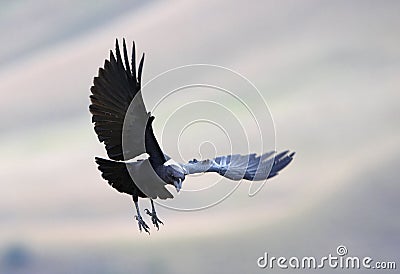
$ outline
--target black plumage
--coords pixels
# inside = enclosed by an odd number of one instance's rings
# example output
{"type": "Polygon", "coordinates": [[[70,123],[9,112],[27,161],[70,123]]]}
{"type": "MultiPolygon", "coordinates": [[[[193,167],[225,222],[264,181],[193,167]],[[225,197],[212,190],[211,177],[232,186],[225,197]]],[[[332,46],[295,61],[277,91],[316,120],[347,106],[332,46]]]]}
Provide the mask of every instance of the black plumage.
{"type": "Polygon", "coordinates": [[[111,50],[109,60],[105,60],[103,68],[99,68],[98,75],[94,79],[90,97],[91,102],[89,109],[91,113],[95,131],[100,142],[104,143],[109,160],[98,157],[94,158],[103,177],[117,191],[131,195],[136,207],[137,213],[136,218],[140,229],[149,232],[149,228],[143,220],[139,210],[138,198],[150,198],[152,207],[151,211],[147,209],[145,211],[151,218],[154,225],[158,228],[161,222],[158,218],[154,206],[153,199],[163,199],[174,198],[165,186],[169,184],[175,186],[176,190],[180,190],[186,175],[203,172],[214,172],[233,180],[265,180],[276,175],[293,160],[294,153],[285,151],[274,156],[275,152],[269,152],[259,156],[255,154],[243,155],[228,155],[200,161],[194,160],[184,164],[170,161],[170,157],[164,154],[157,141],[153,131],[152,124],[154,117],[146,110],[141,93],[141,78],[144,61],[144,53],[136,70],[135,44],[132,45],[131,63],[129,61],[125,38],[123,44],[123,59],[116,39],[115,54],[111,50]],[[131,160],[137,157],[147,152],[148,158],[135,161],[131,160]]]}
{"type": "MultiPolygon", "coordinates": [[[[104,179],[119,192],[131,195],[137,209],[137,217],[139,224],[139,229],[149,230],[139,213],[138,197],[147,197],[164,199],[173,197],[171,193],[163,186],[167,183],[174,185],[179,184],[184,180],[184,174],[168,166],[164,166],[166,160],[153,132],[152,125],[154,118],[146,111],[140,91],[141,87],[141,77],[144,59],[143,54],[138,67],[138,73],[136,77],[135,43],[132,47],[131,71],[128,58],[125,40],[123,40],[123,46],[124,60],[122,60],[118,40],[116,40],[115,56],[110,50],[110,60],[105,61],[104,68],[100,68],[91,90],[90,98],[91,102],[89,109],[92,114],[92,121],[95,126],[94,128],[100,142],[104,142],[108,156],[113,160],[108,160],[97,157],[95,158],[104,179]],[[132,159],[146,152],[150,158],[132,163],[118,162],[132,159]],[[154,184],[149,187],[144,182],[153,170],[157,176],[152,176],[154,184]],[[133,150],[130,145],[124,151],[123,142],[124,137],[133,143],[133,150]],[[131,109],[132,121],[126,121],[127,114],[131,109]],[[136,182],[131,178],[130,169],[136,176],[136,182]],[[134,99],[135,105],[130,106],[134,99]],[[139,178],[137,174],[144,174],[139,178]],[[145,161],[150,162],[148,166],[145,161]]],[[[158,226],[154,205],[151,213],[154,225],[158,226]]]]}

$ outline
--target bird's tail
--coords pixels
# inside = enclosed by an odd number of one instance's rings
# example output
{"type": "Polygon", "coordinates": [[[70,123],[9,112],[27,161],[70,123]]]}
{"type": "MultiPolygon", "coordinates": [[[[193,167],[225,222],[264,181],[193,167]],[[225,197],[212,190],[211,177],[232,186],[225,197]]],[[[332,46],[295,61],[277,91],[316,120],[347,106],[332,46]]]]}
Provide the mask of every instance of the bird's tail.
{"type": "Polygon", "coordinates": [[[98,169],[101,171],[102,175],[103,178],[108,181],[109,184],[115,188],[120,191],[119,187],[125,180],[128,175],[129,179],[129,175],[125,163],[111,160],[104,159],[99,157],[95,157],[95,161],[98,165],[98,169]]]}
{"type": "Polygon", "coordinates": [[[116,170],[117,169],[126,167],[124,162],[119,162],[111,160],[104,159],[99,157],[95,157],[95,161],[98,165],[98,169],[104,173],[104,172],[108,172],[113,171],[113,174],[116,170]]]}

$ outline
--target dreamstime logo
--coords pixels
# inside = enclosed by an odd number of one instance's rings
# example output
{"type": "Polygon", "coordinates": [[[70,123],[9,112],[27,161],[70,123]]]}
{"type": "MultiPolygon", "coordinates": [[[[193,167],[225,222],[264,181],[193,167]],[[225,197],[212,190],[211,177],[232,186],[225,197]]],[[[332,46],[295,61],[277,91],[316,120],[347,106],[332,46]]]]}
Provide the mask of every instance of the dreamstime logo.
{"type": "Polygon", "coordinates": [[[336,251],[339,256],[343,256],[347,254],[348,252],[347,248],[343,245],[339,245],[336,250],[336,251]]]}
{"type": "MultiPolygon", "coordinates": [[[[156,118],[153,123],[154,130],[163,152],[177,162],[186,163],[194,158],[198,160],[211,159],[217,156],[239,154],[246,155],[250,153],[256,153],[260,155],[268,151],[275,150],[275,131],[272,116],[264,98],[254,85],[246,78],[233,70],[219,66],[204,64],[194,64],[171,69],[153,78],[142,87],[142,96],[147,109],[156,118]]],[[[221,202],[231,195],[239,186],[242,181],[231,181],[217,174],[209,173],[191,175],[187,176],[180,194],[171,199],[163,200],[156,200],[158,204],[171,209],[189,211],[198,210],[208,208],[221,202]]],[[[265,181],[249,182],[249,196],[255,195],[264,186],[265,181]]],[[[129,140],[123,141],[124,154],[145,143],[127,146],[129,140]]],[[[129,115],[129,110],[124,123],[135,123],[136,115],[129,115]]],[[[141,96],[136,96],[132,102],[130,108],[135,110],[135,105],[141,105],[134,101],[141,96]]],[[[127,135],[124,127],[123,138],[127,135]]]]}
{"type": "Polygon", "coordinates": [[[338,256],[330,254],[329,255],[318,258],[310,256],[300,258],[295,256],[288,258],[283,256],[279,257],[270,256],[266,251],[263,256],[262,256],[257,259],[257,265],[261,268],[268,268],[272,269],[276,268],[283,269],[324,269],[322,268],[344,269],[396,269],[396,262],[392,261],[374,261],[371,257],[345,256],[349,253],[347,247],[343,245],[339,245],[336,249],[336,253],[338,256]]]}

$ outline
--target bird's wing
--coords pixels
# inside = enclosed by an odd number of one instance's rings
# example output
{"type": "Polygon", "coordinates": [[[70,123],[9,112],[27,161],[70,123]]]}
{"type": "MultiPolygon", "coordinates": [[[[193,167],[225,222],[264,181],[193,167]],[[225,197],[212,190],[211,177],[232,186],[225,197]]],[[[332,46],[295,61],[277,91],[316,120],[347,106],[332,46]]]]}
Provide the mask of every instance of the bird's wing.
{"type": "Polygon", "coordinates": [[[216,172],[223,176],[233,180],[239,180],[244,179],[252,181],[258,181],[267,179],[276,176],[278,172],[288,165],[293,160],[294,152],[285,151],[273,156],[276,152],[272,151],[259,156],[255,154],[242,155],[236,154],[234,155],[220,156],[213,159],[209,159],[201,161],[193,160],[186,164],[181,164],[182,168],[184,169],[186,174],[190,174],[206,172],[216,172]]]}
{"type": "Polygon", "coordinates": [[[116,42],[115,55],[110,49],[110,60],[105,60],[104,67],[99,69],[98,76],[94,78],[94,83],[91,89],[92,96],[90,96],[91,104],[89,109],[93,116],[92,121],[95,125],[95,131],[100,142],[104,142],[109,157],[114,160],[128,160],[147,152],[152,158],[161,162],[165,162],[164,156],[153,133],[151,124],[154,118],[146,111],[141,92],[141,77],[144,59],[144,53],[141,59],[138,68],[138,75],[136,71],[135,48],[134,42],[132,47],[131,68],[129,63],[125,39],[123,41],[123,61],[117,39],[116,42]]]}

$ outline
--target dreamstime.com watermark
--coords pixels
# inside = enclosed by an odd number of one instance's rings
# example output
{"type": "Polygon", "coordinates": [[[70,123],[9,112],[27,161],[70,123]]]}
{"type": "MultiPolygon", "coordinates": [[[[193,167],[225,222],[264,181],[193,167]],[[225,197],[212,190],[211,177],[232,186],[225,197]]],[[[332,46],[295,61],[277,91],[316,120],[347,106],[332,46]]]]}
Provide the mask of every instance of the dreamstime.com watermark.
{"type": "Polygon", "coordinates": [[[322,269],[326,268],[339,269],[353,269],[392,270],[396,269],[396,262],[392,261],[376,261],[369,257],[347,256],[348,251],[345,245],[339,245],[336,250],[336,254],[332,255],[332,254],[318,258],[312,256],[299,258],[295,256],[290,258],[284,257],[278,257],[270,256],[266,251],[263,256],[262,256],[257,259],[257,263],[258,267],[266,269],[272,269],[276,268],[281,269],[322,269]]]}

